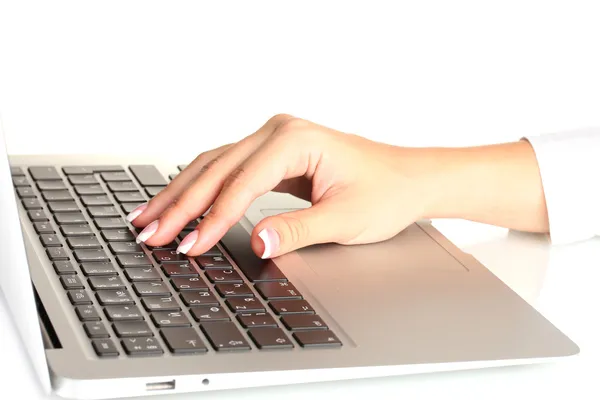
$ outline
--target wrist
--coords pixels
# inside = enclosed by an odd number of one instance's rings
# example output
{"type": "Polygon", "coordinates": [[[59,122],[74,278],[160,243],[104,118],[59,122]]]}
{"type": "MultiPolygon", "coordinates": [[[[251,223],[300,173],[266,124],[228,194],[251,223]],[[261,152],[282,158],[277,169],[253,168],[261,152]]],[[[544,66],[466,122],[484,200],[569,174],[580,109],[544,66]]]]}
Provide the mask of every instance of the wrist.
{"type": "Polygon", "coordinates": [[[427,164],[424,182],[427,204],[422,218],[460,218],[517,229],[541,231],[547,228],[545,201],[535,154],[529,143],[525,141],[509,143],[474,147],[452,148],[437,148],[423,149],[422,158],[427,164]]]}

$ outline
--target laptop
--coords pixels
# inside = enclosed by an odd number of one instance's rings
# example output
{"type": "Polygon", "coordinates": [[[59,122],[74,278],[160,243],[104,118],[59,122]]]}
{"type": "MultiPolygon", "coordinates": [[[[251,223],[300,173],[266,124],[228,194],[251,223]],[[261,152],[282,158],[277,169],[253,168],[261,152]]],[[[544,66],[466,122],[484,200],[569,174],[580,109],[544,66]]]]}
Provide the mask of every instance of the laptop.
{"type": "Polygon", "coordinates": [[[469,254],[464,253],[426,221],[418,221],[387,241],[368,245],[346,246],[331,244],[311,246],[271,260],[262,260],[251,251],[249,240],[251,230],[263,217],[306,207],[310,204],[286,194],[269,193],[256,200],[243,218],[207,253],[191,259],[174,251],[178,243],[200,220],[192,221],[173,243],[157,249],[135,242],[138,231],[124,219],[128,212],[163,189],[184,166],[149,157],[66,155],[7,156],[4,137],[0,131],[0,255],[0,287],[43,389],[66,398],[100,399],[343,380],[548,362],[579,354],[577,345],[469,254]]]}

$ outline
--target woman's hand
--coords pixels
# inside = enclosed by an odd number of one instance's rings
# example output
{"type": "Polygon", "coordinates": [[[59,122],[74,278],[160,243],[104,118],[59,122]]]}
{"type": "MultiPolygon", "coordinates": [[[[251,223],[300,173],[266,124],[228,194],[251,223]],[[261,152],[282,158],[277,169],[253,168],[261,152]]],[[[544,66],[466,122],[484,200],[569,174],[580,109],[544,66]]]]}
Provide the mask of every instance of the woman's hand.
{"type": "Polygon", "coordinates": [[[201,254],[211,248],[242,216],[255,199],[271,190],[290,193],[311,202],[312,206],[306,209],[264,218],[254,229],[251,236],[252,249],[263,258],[274,257],[312,244],[332,242],[342,244],[360,244],[385,240],[395,235],[416,220],[426,216],[434,202],[435,169],[431,167],[436,156],[419,149],[405,149],[371,141],[361,137],[343,133],[288,115],[276,115],[254,133],[237,143],[224,146],[201,154],[162,191],[146,204],[137,208],[127,217],[137,227],[146,227],[137,238],[152,246],[167,244],[175,238],[186,224],[210,210],[194,231],[183,240],[177,251],[193,256],[201,254]]]}

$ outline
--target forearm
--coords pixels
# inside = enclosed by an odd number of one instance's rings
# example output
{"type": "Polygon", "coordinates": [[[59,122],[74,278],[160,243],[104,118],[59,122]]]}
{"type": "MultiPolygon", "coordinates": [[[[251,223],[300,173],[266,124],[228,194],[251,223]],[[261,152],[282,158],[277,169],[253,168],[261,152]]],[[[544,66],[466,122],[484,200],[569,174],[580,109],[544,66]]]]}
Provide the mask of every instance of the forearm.
{"type": "Polygon", "coordinates": [[[433,167],[432,188],[436,193],[425,217],[430,218],[459,218],[523,231],[538,232],[549,232],[548,219],[544,194],[539,170],[534,151],[528,141],[521,141],[510,143],[477,147],[461,148],[428,149],[433,167]]]}

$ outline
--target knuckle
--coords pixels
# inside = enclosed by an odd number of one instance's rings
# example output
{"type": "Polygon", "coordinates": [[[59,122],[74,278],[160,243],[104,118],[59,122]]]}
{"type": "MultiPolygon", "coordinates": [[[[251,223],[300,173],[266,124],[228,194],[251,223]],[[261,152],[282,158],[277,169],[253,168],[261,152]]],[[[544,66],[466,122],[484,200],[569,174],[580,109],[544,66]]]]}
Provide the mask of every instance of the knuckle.
{"type": "Polygon", "coordinates": [[[291,244],[301,243],[307,240],[310,237],[309,226],[300,219],[293,217],[287,216],[283,218],[285,230],[286,230],[287,236],[291,244]]]}
{"type": "Polygon", "coordinates": [[[199,174],[203,174],[208,171],[214,169],[214,168],[218,163],[220,159],[220,156],[219,156],[207,162],[200,168],[199,173],[199,174]]]}
{"type": "Polygon", "coordinates": [[[243,188],[246,186],[247,174],[246,170],[242,166],[238,166],[232,171],[225,181],[223,187],[224,189],[239,188],[243,188]]]}
{"type": "Polygon", "coordinates": [[[268,123],[271,124],[278,125],[282,123],[287,120],[294,118],[292,115],[287,114],[283,113],[281,113],[275,115],[268,120],[268,123]]]}

